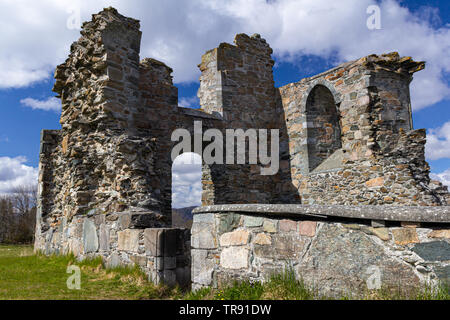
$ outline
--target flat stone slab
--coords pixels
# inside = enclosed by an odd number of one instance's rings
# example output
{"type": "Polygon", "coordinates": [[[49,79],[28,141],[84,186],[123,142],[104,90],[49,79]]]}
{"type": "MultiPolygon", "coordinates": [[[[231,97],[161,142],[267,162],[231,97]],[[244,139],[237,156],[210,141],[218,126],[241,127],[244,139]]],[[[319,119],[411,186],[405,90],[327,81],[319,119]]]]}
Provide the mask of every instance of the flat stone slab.
{"type": "Polygon", "coordinates": [[[358,219],[393,221],[414,222],[450,223],[450,206],[438,206],[434,207],[428,206],[375,206],[371,205],[359,206],[337,205],[312,205],[290,204],[227,204],[225,205],[215,205],[198,207],[192,211],[195,214],[205,213],[236,212],[245,212],[246,214],[284,216],[288,215],[311,216],[323,218],[332,217],[338,217],[358,219]]]}
{"type": "Polygon", "coordinates": [[[450,260],[450,244],[444,241],[432,241],[434,242],[420,243],[415,245],[412,250],[425,260],[430,261],[446,261],[450,260]]]}

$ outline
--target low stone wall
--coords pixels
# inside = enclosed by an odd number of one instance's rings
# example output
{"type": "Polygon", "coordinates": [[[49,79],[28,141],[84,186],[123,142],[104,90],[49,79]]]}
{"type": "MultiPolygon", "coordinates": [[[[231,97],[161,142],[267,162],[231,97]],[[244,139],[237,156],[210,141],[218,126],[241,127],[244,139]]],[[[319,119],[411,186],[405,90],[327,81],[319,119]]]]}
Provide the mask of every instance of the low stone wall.
{"type": "Polygon", "coordinates": [[[450,222],[449,207],[428,207],[411,209],[415,218],[422,222],[416,223],[407,218],[408,207],[376,206],[361,207],[339,206],[253,205],[223,205],[219,206],[200,207],[194,210],[194,219],[192,229],[192,285],[194,290],[207,286],[218,286],[233,279],[244,279],[263,281],[272,274],[291,268],[295,271],[296,276],[303,278],[306,284],[322,295],[337,297],[343,294],[357,296],[375,288],[399,289],[405,293],[427,286],[435,286],[441,283],[450,284],[450,222]],[[358,210],[360,219],[353,217],[351,209],[358,210]],[[349,213],[345,218],[345,207],[349,213]]]}
{"type": "Polygon", "coordinates": [[[158,217],[149,212],[121,212],[106,214],[94,214],[83,216],[76,216],[68,223],[66,219],[62,219],[60,224],[47,230],[37,230],[41,237],[36,238],[35,250],[47,254],[66,254],[71,252],[80,259],[91,257],[101,256],[107,267],[137,265],[148,275],[150,280],[157,284],[163,282],[169,285],[189,286],[190,282],[190,229],[160,228],[157,224],[158,217]]]}

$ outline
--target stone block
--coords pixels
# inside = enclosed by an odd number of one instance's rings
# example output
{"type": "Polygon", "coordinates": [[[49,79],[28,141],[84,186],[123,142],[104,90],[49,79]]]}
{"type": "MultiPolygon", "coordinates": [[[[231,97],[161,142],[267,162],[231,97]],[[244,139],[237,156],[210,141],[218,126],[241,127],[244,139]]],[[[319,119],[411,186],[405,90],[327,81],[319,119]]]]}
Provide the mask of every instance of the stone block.
{"type": "Polygon", "coordinates": [[[158,257],[163,256],[164,252],[164,229],[160,228],[150,228],[144,230],[144,243],[146,255],[148,255],[158,257]]]}
{"type": "Polygon", "coordinates": [[[84,253],[96,252],[98,250],[99,244],[95,223],[89,219],[85,219],[83,223],[83,243],[84,253]]]}
{"type": "Polygon", "coordinates": [[[372,187],[379,187],[384,185],[384,178],[382,177],[378,177],[369,180],[365,183],[367,187],[371,188],[372,187]]]}
{"type": "Polygon", "coordinates": [[[346,229],[336,225],[325,223],[320,229],[301,263],[297,268],[298,273],[302,275],[306,285],[315,285],[323,294],[331,297],[340,296],[346,292],[355,295],[367,293],[370,281],[375,276],[382,288],[397,290],[401,288],[402,292],[410,292],[420,285],[419,278],[409,264],[404,263],[387,251],[385,246],[375,241],[364,232],[346,229]]]}
{"type": "Polygon", "coordinates": [[[299,234],[305,236],[312,237],[315,235],[316,231],[317,223],[314,221],[302,221],[298,223],[298,228],[299,234]]]}
{"type": "Polygon", "coordinates": [[[138,252],[139,246],[139,240],[140,230],[132,229],[125,229],[127,230],[119,231],[118,234],[118,250],[130,251],[133,252],[138,252]]]}
{"type": "Polygon", "coordinates": [[[244,245],[248,243],[250,234],[247,230],[235,230],[235,231],[222,234],[219,239],[221,247],[222,246],[244,245]]]}
{"type": "Polygon", "coordinates": [[[208,254],[207,250],[192,249],[191,252],[192,264],[191,271],[192,283],[208,286],[212,284],[212,277],[215,264],[214,261],[207,256],[208,254]]]}
{"type": "Polygon", "coordinates": [[[428,234],[428,237],[431,238],[443,238],[450,239],[450,229],[437,229],[439,230],[434,230],[428,234]]]}
{"type": "Polygon", "coordinates": [[[292,220],[284,219],[280,221],[279,222],[279,230],[283,232],[297,231],[297,222],[296,222],[292,220]]]}
{"type": "Polygon", "coordinates": [[[412,243],[418,243],[419,241],[418,236],[415,229],[413,228],[399,228],[397,229],[393,229],[392,232],[394,239],[395,243],[400,245],[404,245],[412,243]]]}
{"type": "Polygon", "coordinates": [[[390,239],[389,230],[388,228],[382,228],[376,227],[378,228],[369,227],[367,230],[372,234],[376,236],[381,239],[381,240],[386,241],[390,239]]]}
{"type": "Polygon", "coordinates": [[[277,221],[276,221],[265,219],[263,225],[263,229],[264,231],[269,233],[273,233],[277,232],[277,221]]]}
{"type": "Polygon", "coordinates": [[[253,241],[253,243],[260,245],[268,245],[272,244],[271,236],[264,233],[258,233],[255,237],[253,241]]]}
{"type": "Polygon", "coordinates": [[[219,215],[218,224],[218,233],[220,234],[231,231],[239,226],[240,221],[242,216],[237,214],[231,213],[228,214],[223,214],[219,215]]]}
{"type": "Polygon", "coordinates": [[[100,251],[108,251],[110,250],[109,239],[109,226],[108,226],[105,224],[101,224],[99,230],[99,247],[100,251]]]}
{"type": "Polygon", "coordinates": [[[263,222],[264,219],[262,217],[250,216],[245,216],[244,221],[244,226],[247,227],[258,227],[262,226],[263,222]]]}
{"type": "Polygon", "coordinates": [[[217,243],[214,234],[214,223],[194,222],[192,226],[191,233],[191,244],[193,248],[202,249],[213,249],[217,247],[217,243]]]}
{"type": "Polygon", "coordinates": [[[152,227],[155,225],[155,216],[152,212],[149,212],[145,213],[131,213],[130,216],[129,228],[133,228],[140,229],[152,227]]]}
{"type": "Polygon", "coordinates": [[[255,246],[254,251],[255,256],[267,259],[283,259],[283,260],[296,258],[300,256],[303,252],[306,245],[310,243],[311,240],[308,238],[303,238],[299,236],[295,233],[289,234],[272,234],[271,239],[272,245],[255,246]]]}
{"type": "Polygon", "coordinates": [[[386,221],[382,220],[371,220],[371,226],[374,228],[381,227],[385,227],[386,225],[386,221]]]}
{"type": "Polygon", "coordinates": [[[421,224],[417,222],[401,222],[401,226],[403,227],[410,228],[420,228],[421,224]]]}
{"type": "Polygon", "coordinates": [[[120,229],[122,230],[126,229],[130,227],[131,219],[131,215],[128,213],[120,213],[119,216],[119,221],[120,229]]]}
{"type": "Polygon", "coordinates": [[[176,255],[177,247],[176,248],[177,242],[177,234],[178,230],[176,229],[175,229],[168,228],[163,230],[164,238],[164,243],[163,241],[164,249],[164,256],[174,256],[176,255]]]}
{"type": "Polygon", "coordinates": [[[450,261],[450,244],[445,241],[431,241],[433,242],[420,243],[415,245],[411,250],[427,261],[450,261]]]}
{"type": "Polygon", "coordinates": [[[232,269],[239,269],[248,268],[249,250],[243,247],[228,247],[223,249],[220,255],[220,264],[223,268],[232,269]]]}

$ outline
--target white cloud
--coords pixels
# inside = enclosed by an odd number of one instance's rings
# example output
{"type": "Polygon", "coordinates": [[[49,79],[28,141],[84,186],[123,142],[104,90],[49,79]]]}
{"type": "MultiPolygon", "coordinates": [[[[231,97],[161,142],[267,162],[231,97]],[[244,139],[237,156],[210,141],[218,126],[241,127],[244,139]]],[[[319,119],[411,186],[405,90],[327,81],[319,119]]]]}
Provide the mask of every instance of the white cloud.
{"type": "Polygon", "coordinates": [[[202,189],[201,180],[202,172],[201,157],[194,153],[183,153],[174,160],[172,167],[172,208],[178,208],[192,206],[201,206],[201,197],[202,189]]]}
{"type": "Polygon", "coordinates": [[[38,175],[38,169],[24,164],[28,160],[24,157],[17,157],[13,158],[9,157],[0,157],[0,194],[7,194],[13,192],[15,188],[23,186],[37,185],[38,175]]]}
{"type": "Polygon", "coordinates": [[[124,15],[140,19],[143,33],[141,56],[159,58],[174,69],[174,79],[176,83],[197,81],[199,74],[197,65],[206,50],[216,47],[221,42],[231,42],[236,33],[259,33],[273,46],[276,59],[295,62],[295,58],[302,54],[312,54],[327,58],[334,57],[340,62],[370,54],[397,51],[402,55],[412,56],[415,60],[427,60],[427,69],[416,74],[411,91],[413,109],[417,110],[450,97],[449,83],[444,79],[443,72],[450,72],[450,28],[446,26],[438,27],[440,23],[435,9],[420,9],[420,18],[399,5],[397,0],[381,0],[381,30],[369,30],[366,26],[367,15],[366,10],[369,5],[376,4],[376,0],[343,0],[332,2],[328,0],[287,0],[271,1],[259,0],[173,1],[114,0],[108,1],[57,0],[27,1],[3,0],[0,4],[0,29],[2,33],[0,40],[0,88],[20,87],[49,78],[54,67],[65,60],[71,43],[79,37],[78,30],[67,29],[67,21],[72,15],[71,8],[80,7],[81,21],[89,20],[91,15],[110,5],[115,7],[124,15]]]}
{"type": "Polygon", "coordinates": [[[61,110],[61,100],[55,97],[50,97],[45,100],[38,100],[31,98],[27,98],[20,100],[20,103],[27,107],[31,107],[34,111],[34,109],[38,109],[48,111],[55,111],[57,112],[61,110]]]}
{"type": "Polygon", "coordinates": [[[430,178],[440,181],[443,184],[449,187],[450,187],[450,169],[449,169],[437,174],[432,173],[430,174],[430,178]]]}
{"type": "Polygon", "coordinates": [[[197,96],[194,96],[190,97],[184,97],[180,98],[178,105],[185,108],[200,106],[200,104],[199,100],[197,96]]]}
{"type": "Polygon", "coordinates": [[[427,141],[425,147],[425,154],[427,159],[432,160],[436,160],[444,158],[450,158],[450,120],[441,127],[433,129],[429,129],[429,131],[427,134],[427,141]]]}

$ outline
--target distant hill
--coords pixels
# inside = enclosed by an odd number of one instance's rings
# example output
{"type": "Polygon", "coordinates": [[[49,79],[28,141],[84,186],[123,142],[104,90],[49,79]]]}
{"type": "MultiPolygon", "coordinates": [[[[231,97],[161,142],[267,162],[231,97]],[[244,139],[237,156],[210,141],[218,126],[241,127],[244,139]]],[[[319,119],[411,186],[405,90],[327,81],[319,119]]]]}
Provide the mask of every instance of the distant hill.
{"type": "Polygon", "coordinates": [[[192,210],[198,206],[192,206],[190,207],[172,209],[172,225],[173,227],[184,228],[188,228],[190,229],[192,225],[192,210]]]}

